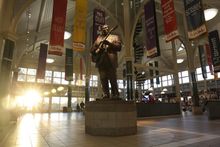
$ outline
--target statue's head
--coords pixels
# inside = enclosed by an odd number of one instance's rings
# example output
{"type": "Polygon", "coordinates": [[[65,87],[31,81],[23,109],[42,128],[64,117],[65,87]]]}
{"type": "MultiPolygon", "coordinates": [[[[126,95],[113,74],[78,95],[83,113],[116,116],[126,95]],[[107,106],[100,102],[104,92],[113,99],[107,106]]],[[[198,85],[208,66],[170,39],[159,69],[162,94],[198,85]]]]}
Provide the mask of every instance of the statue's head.
{"type": "Polygon", "coordinates": [[[102,35],[107,35],[107,34],[109,31],[109,26],[106,24],[101,27],[102,35]]]}

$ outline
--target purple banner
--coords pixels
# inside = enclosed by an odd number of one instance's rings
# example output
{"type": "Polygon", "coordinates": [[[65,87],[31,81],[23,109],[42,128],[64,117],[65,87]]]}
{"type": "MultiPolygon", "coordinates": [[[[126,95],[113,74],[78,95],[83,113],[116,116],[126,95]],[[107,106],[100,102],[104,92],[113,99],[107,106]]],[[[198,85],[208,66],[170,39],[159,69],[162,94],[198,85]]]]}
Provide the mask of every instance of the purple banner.
{"type": "Polygon", "coordinates": [[[207,32],[207,27],[206,29],[204,14],[202,4],[202,0],[184,0],[185,13],[186,17],[187,24],[188,28],[188,35],[189,39],[194,39],[207,32]]]}
{"type": "Polygon", "coordinates": [[[105,23],[105,12],[99,9],[94,9],[93,20],[93,42],[95,41],[97,37],[100,33],[99,34],[100,30],[100,26],[104,25],[105,23]]]}
{"type": "Polygon", "coordinates": [[[47,53],[48,45],[46,44],[42,44],[41,42],[40,46],[40,50],[38,64],[37,73],[36,78],[39,79],[44,79],[45,75],[46,65],[47,53]]]}
{"type": "Polygon", "coordinates": [[[210,32],[208,36],[209,40],[210,48],[211,49],[212,61],[214,68],[214,72],[220,72],[220,44],[219,35],[217,30],[213,30],[215,31],[210,32]]]}
{"type": "Polygon", "coordinates": [[[156,15],[155,8],[155,4],[154,0],[150,0],[149,2],[145,4],[144,8],[145,14],[145,19],[146,35],[146,41],[147,57],[156,57],[160,55],[159,43],[158,39],[157,28],[156,15]]]}

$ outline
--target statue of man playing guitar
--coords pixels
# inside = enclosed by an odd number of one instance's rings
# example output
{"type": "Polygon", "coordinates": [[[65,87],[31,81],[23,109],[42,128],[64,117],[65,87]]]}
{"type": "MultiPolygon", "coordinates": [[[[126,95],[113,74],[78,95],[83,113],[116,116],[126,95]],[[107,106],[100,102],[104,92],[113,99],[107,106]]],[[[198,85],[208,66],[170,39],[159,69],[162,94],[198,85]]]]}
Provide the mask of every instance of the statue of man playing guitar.
{"type": "Polygon", "coordinates": [[[114,99],[118,99],[119,97],[118,87],[117,82],[116,70],[118,66],[118,63],[117,52],[121,51],[121,40],[119,36],[111,34],[111,33],[117,26],[110,30],[109,29],[108,25],[103,25],[101,28],[101,34],[98,36],[91,49],[90,52],[91,53],[93,62],[95,62],[99,72],[102,87],[103,93],[103,98],[110,98],[109,85],[109,81],[111,85],[111,98],[114,99]]]}

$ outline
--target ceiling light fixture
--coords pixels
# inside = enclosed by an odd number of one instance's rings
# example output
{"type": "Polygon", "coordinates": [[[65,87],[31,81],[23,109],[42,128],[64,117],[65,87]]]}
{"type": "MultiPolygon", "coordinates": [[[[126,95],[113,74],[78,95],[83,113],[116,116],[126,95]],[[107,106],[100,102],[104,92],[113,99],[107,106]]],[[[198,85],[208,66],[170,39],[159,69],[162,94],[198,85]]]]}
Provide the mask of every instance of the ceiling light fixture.
{"type": "Polygon", "coordinates": [[[178,64],[183,62],[185,60],[183,59],[177,59],[177,62],[178,64]]]}
{"type": "Polygon", "coordinates": [[[218,13],[218,9],[214,8],[207,8],[209,9],[205,9],[204,12],[205,20],[208,21],[214,18],[217,14],[218,13]]]}
{"type": "Polygon", "coordinates": [[[65,89],[63,88],[65,87],[61,86],[56,89],[59,91],[61,91],[65,89]]]}
{"type": "Polygon", "coordinates": [[[56,89],[52,89],[51,91],[53,94],[57,92],[56,89]]]}
{"type": "Polygon", "coordinates": [[[64,33],[64,40],[66,40],[70,38],[71,37],[71,33],[66,31],[64,33]]]}
{"type": "Polygon", "coordinates": [[[55,60],[51,58],[47,58],[46,61],[46,63],[53,63],[54,61],[55,60]]]}

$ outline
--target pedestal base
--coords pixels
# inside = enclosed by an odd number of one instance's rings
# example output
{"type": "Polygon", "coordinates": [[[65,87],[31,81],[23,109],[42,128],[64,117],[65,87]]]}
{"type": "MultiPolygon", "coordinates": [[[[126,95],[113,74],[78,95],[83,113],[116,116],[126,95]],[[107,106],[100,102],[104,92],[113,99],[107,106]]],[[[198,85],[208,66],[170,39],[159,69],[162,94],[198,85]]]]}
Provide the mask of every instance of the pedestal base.
{"type": "Polygon", "coordinates": [[[136,116],[136,107],[134,103],[135,102],[129,102],[121,100],[98,100],[100,101],[96,101],[88,102],[86,103],[85,116],[85,132],[91,135],[106,136],[119,136],[132,135],[137,133],[136,116]]]}
{"type": "Polygon", "coordinates": [[[203,113],[202,108],[198,106],[192,106],[192,113],[195,115],[202,115],[203,113]]]}

